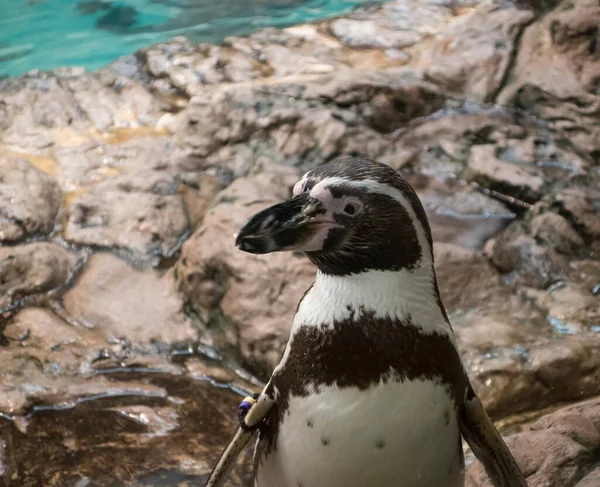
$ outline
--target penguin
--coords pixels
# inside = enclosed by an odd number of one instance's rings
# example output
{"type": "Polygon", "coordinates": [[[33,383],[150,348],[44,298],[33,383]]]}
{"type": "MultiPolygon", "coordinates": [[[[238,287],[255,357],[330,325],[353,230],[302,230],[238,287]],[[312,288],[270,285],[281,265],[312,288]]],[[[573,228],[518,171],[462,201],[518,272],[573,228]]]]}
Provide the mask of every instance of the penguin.
{"type": "Polygon", "coordinates": [[[239,231],[234,242],[240,250],[254,254],[288,251],[303,252],[317,268],[315,281],[300,300],[282,357],[261,393],[245,398],[239,409],[240,428],[206,481],[206,487],[223,486],[238,454],[258,431],[254,457],[254,487],[465,487],[463,436],[496,487],[527,487],[527,483],[519,467],[470,384],[436,281],[431,231],[426,214],[415,191],[397,171],[382,163],[360,157],[342,157],[309,170],[295,185],[290,199],[256,213],[239,231]]]}

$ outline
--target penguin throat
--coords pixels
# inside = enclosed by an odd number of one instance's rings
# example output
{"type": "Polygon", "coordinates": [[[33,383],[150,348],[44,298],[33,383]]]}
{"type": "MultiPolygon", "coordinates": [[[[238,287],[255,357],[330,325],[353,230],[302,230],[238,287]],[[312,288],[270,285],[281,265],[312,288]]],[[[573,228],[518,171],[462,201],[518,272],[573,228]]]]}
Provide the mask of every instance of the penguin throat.
{"type": "Polygon", "coordinates": [[[435,277],[433,265],[419,267],[412,271],[404,269],[397,271],[386,271],[372,270],[345,276],[330,275],[319,271],[314,284],[301,302],[294,320],[294,328],[301,326],[327,326],[332,327],[337,323],[353,320],[359,320],[361,316],[367,313],[377,318],[397,320],[403,323],[410,323],[429,333],[448,333],[450,328],[436,290],[435,277]]]}

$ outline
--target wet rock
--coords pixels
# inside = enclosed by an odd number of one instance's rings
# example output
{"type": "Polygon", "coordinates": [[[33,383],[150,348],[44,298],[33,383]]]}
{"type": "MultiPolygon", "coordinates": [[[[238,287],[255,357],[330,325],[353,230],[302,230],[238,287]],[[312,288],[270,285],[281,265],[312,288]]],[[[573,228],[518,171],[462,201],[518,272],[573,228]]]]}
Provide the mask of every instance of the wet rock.
{"type": "Polygon", "coordinates": [[[544,179],[539,175],[538,170],[534,167],[513,164],[499,160],[496,156],[496,145],[478,145],[472,147],[466,171],[466,177],[492,189],[511,195],[528,202],[536,201],[540,197],[540,193],[544,184],[544,179]]]}
{"type": "Polygon", "coordinates": [[[575,254],[583,247],[584,242],[581,236],[576,232],[565,218],[556,213],[550,212],[546,212],[533,218],[530,223],[532,235],[541,243],[551,247],[564,254],[571,255],[575,254]]]}
{"type": "Polygon", "coordinates": [[[481,5],[462,15],[457,16],[445,24],[442,30],[408,51],[413,61],[424,67],[425,76],[451,91],[457,93],[466,93],[469,98],[479,101],[491,101],[502,87],[506,74],[510,68],[512,55],[519,38],[526,26],[534,19],[534,15],[530,10],[520,9],[511,3],[501,2],[489,2],[481,5]]]}
{"type": "Polygon", "coordinates": [[[23,300],[28,301],[39,297],[43,297],[43,293],[57,292],[62,287],[66,285],[71,277],[77,262],[77,256],[57,244],[41,242],[37,242],[15,247],[0,247],[0,309],[6,310],[18,306],[23,300]]]}
{"type": "MultiPolygon", "coordinates": [[[[530,487],[548,487],[552,486],[577,487],[597,485],[599,468],[597,454],[600,443],[600,399],[591,399],[574,405],[565,407],[553,413],[546,415],[522,432],[506,438],[507,444],[515,456],[524,474],[530,487]]],[[[467,470],[467,484],[475,486],[488,487],[492,485],[478,461],[467,470]]]]}
{"type": "Polygon", "coordinates": [[[218,347],[238,350],[246,361],[266,375],[279,360],[281,352],[289,334],[289,327],[299,299],[314,280],[315,268],[305,257],[286,253],[278,253],[267,256],[258,256],[241,252],[235,248],[233,236],[251,215],[268,205],[288,197],[299,175],[296,171],[282,167],[269,167],[257,175],[239,179],[217,196],[216,201],[205,217],[202,225],[183,246],[182,255],[177,268],[181,288],[186,300],[199,313],[211,332],[218,347]]]}
{"type": "MultiPolygon", "coordinates": [[[[71,390],[61,391],[67,394],[65,403],[55,405],[51,403],[33,410],[26,420],[4,421],[0,424],[0,437],[4,445],[3,456],[6,468],[0,479],[6,487],[46,485],[50,487],[69,485],[129,485],[133,486],[202,484],[236,427],[235,410],[241,396],[225,388],[215,388],[207,382],[155,372],[141,370],[136,373],[126,371],[109,376],[93,378],[98,392],[94,397],[92,387],[87,387],[90,394],[69,402],[71,390]],[[33,465],[29,460],[34,456],[37,460],[33,465]],[[73,464],[74,455],[79,459],[73,464]]],[[[232,486],[247,485],[251,464],[251,449],[241,455],[240,462],[234,469],[231,481],[232,486]]]]}
{"type": "Polygon", "coordinates": [[[442,179],[421,175],[410,175],[406,177],[416,191],[426,211],[431,228],[434,241],[450,243],[474,249],[481,248],[485,242],[515,218],[515,214],[511,212],[501,203],[483,194],[471,186],[454,180],[442,179]]]}
{"type": "Polygon", "coordinates": [[[460,177],[467,162],[472,144],[490,143],[490,134],[501,129],[507,131],[522,132],[523,130],[513,116],[502,110],[495,110],[465,107],[461,110],[444,110],[422,119],[414,121],[399,134],[397,141],[398,147],[396,151],[383,157],[386,162],[396,169],[402,168],[446,179],[460,177]]]}
{"type": "MultiPolygon", "coordinates": [[[[165,397],[165,392],[161,388],[141,383],[129,384],[108,381],[105,377],[93,373],[95,366],[110,357],[126,360],[121,342],[110,342],[100,332],[80,326],[73,321],[67,322],[48,308],[30,307],[17,312],[5,325],[3,331],[5,342],[0,351],[2,370],[0,377],[0,412],[18,417],[22,416],[36,404],[55,405],[66,408],[73,407],[87,398],[95,396],[106,397],[134,394],[146,397],[165,397]]],[[[20,428],[26,431],[27,421],[22,421],[20,428]]]]}
{"type": "Polygon", "coordinates": [[[17,242],[35,235],[51,233],[61,204],[61,192],[53,179],[22,159],[0,154],[0,217],[1,221],[0,242],[17,242]]]}
{"type": "Polygon", "coordinates": [[[472,380],[474,387],[491,414],[496,417],[522,411],[536,410],[561,402],[578,400],[596,395],[600,392],[600,363],[595,351],[600,344],[600,338],[596,336],[562,336],[549,340],[543,340],[539,343],[511,349],[499,349],[487,356],[468,358],[469,369],[478,371],[472,380]]]}
{"type": "Polygon", "coordinates": [[[510,348],[536,342],[551,335],[543,314],[520,297],[516,293],[503,283],[500,275],[481,252],[445,243],[435,243],[434,249],[438,282],[442,299],[465,355],[473,354],[480,356],[497,348],[510,348]]]}
{"type": "Polygon", "coordinates": [[[87,192],[75,196],[70,206],[64,234],[66,239],[77,244],[120,248],[128,250],[137,258],[147,258],[156,255],[166,257],[171,255],[188,229],[189,224],[181,196],[177,194],[178,182],[166,173],[149,171],[128,176],[120,176],[95,185],[87,192]]]}
{"type": "Polygon", "coordinates": [[[579,233],[594,245],[600,236],[600,192],[596,189],[575,186],[558,192],[553,199],[552,205],[567,218],[579,233]]]}
{"type": "MultiPolygon", "coordinates": [[[[574,336],[558,333],[544,306],[551,306],[542,302],[544,291],[537,291],[541,297],[536,301],[533,294],[525,296],[505,285],[500,275],[482,253],[448,244],[436,243],[435,247],[436,269],[441,296],[456,334],[459,347],[474,387],[491,414],[495,416],[542,408],[560,401],[573,400],[600,393],[600,357],[592,351],[600,345],[600,335],[574,336]]],[[[569,311],[568,304],[573,297],[565,294],[563,302],[554,305],[558,313],[569,311]],[[564,307],[559,311],[560,304],[564,307]]],[[[588,304],[577,312],[593,314],[597,310],[588,304]]],[[[573,300],[572,314],[582,301],[573,300]]],[[[581,327],[573,329],[573,333],[583,331],[581,327]]]]}
{"type": "Polygon", "coordinates": [[[546,311],[548,321],[553,327],[556,334],[571,335],[581,334],[597,328],[600,324],[600,309],[598,297],[593,294],[592,288],[576,281],[572,280],[565,282],[561,282],[547,290],[528,290],[524,291],[527,297],[535,302],[537,306],[546,311]]]}
{"type": "MultiPolygon", "coordinates": [[[[149,384],[139,383],[128,384],[108,380],[104,377],[99,377],[95,380],[87,380],[81,376],[63,375],[55,375],[44,371],[38,358],[23,351],[18,353],[2,351],[0,355],[0,362],[7,372],[3,374],[2,388],[4,392],[0,401],[0,411],[17,417],[24,416],[33,404],[55,404],[66,409],[74,407],[88,398],[135,395],[148,398],[159,398],[167,396],[164,389],[149,384]]],[[[26,431],[28,425],[26,421],[21,423],[21,430],[26,431]]]]}
{"type": "Polygon", "coordinates": [[[507,274],[512,273],[509,280],[515,284],[521,284],[532,287],[545,288],[566,277],[568,262],[567,258],[556,251],[551,247],[540,244],[531,234],[529,225],[522,221],[517,221],[511,225],[492,242],[488,243],[488,250],[491,254],[491,260],[500,271],[507,274]]]}
{"type": "Polygon", "coordinates": [[[597,55],[598,45],[597,30],[600,8],[596,3],[585,0],[561,1],[556,8],[541,18],[524,31],[509,82],[498,97],[498,103],[514,105],[548,121],[551,126],[567,133],[570,140],[593,157],[597,157],[600,128],[595,124],[600,98],[597,88],[597,80],[600,73],[600,60],[597,55]]]}
{"type": "Polygon", "coordinates": [[[144,346],[154,342],[171,343],[193,338],[197,335],[189,319],[183,314],[183,303],[180,301],[171,272],[159,277],[153,270],[141,271],[135,270],[123,260],[108,253],[96,253],[90,259],[82,275],[74,286],[64,297],[64,307],[69,316],[86,327],[99,330],[106,340],[127,339],[135,346],[144,346]]]}
{"type": "MultiPolygon", "coordinates": [[[[118,344],[110,344],[98,333],[65,321],[48,309],[39,307],[30,307],[20,311],[5,325],[3,333],[8,345],[0,353],[7,364],[14,359],[15,364],[22,363],[25,370],[21,371],[19,367],[9,368],[0,380],[0,390],[7,394],[10,400],[1,404],[0,408],[3,412],[22,413],[23,408],[35,402],[47,398],[46,387],[66,387],[68,380],[61,382],[62,378],[90,373],[96,360],[109,351],[116,354],[120,351],[118,344]],[[21,385],[14,390],[15,384],[22,380],[21,385]]],[[[59,400],[68,401],[67,396],[59,400]]]]}

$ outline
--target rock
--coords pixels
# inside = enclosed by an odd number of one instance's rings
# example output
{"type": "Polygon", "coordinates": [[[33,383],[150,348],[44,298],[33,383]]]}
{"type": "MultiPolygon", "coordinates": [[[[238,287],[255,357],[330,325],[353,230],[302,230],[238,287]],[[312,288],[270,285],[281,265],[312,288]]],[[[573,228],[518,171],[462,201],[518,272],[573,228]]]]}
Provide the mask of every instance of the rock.
{"type": "Polygon", "coordinates": [[[76,342],[81,339],[81,335],[77,329],[70,326],[61,320],[51,312],[42,308],[30,307],[19,312],[4,330],[4,336],[10,340],[19,341],[22,346],[42,349],[48,351],[55,347],[76,342]]]}
{"type": "Polygon", "coordinates": [[[543,314],[526,302],[501,281],[501,277],[482,253],[445,243],[434,243],[434,251],[438,283],[442,300],[446,308],[463,352],[468,356],[472,355],[479,356],[501,348],[509,349],[537,342],[542,339],[550,337],[550,332],[543,314]]]}
{"type": "Polygon", "coordinates": [[[53,230],[55,222],[61,203],[61,194],[57,184],[53,179],[22,159],[0,154],[0,216],[2,223],[0,233],[0,242],[16,242],[40,234],[48,234],[53,230]]]}
{"type": "Polygon", "coordinates": [[[64,191],[75,192],[81,188],[93,185],[115,176],[126,174],[142,173],[151,170],[161,171],[173,167],[179,155],[178,149],[173,143],[171,138],[160,135],[151,136],[141,133],[135,137],[129,139],[123,131],[123,140],[119,140],[119,132],[115,132],[116,143],[101,143],[96,141],[69,147],[54,147],[51,154],[58,167],[59,181],[64,191]]]}
{"type": "Polygon", "coordinates": [[[332,22],[330,27],[333,34],[336,37],[342,42],[352,48],[403,48],[411,46],[417,42],[421,37],[418,33],[410,31],[394,30],[382,28],[380,24],[373,20],[355,20],[342,18],[332,22]]]}
{"type": "Polygon", "coordinates": [[[323,75],[298,82],[282,81],[267,87],[257,84],[209,87],[192,99],[185,112],[186,127],[178,137],[179,142],[190,148],[191,155],[214,166],[230,168],[237,177],[247,174],[260,158],[301,168],[307,170],[339,154],[357,153],[374,158],[394,146],[385,135],[405,125],[411,120],[433,112],[443,105],[443,96],[435,86],[420,79],[413,71],[393,68],[384,70],[364,70],[349,76],[343,71],[329,75],[323,75]]]}
{"type": "Polygon", "coordinates": [[[8,125],[0,135],[0,140],[7,144],[26,149],[31,148],[35,150],[44,149],[54,143],[53,129],[68,126],[77,130],[84,130],[87,123],[85,116],[78,107],[70,92],[64,89],[57,78],[49,75],[44,75],[38,78],[24,78],[0,82],[0,90],[3,94],[3,103],[8,125]]]}
{"type": "Polygon", "coordinates": [[[530,235],[530,229],[528,224],[522,221],[517,221],[512,224],[494,240],[491,252],[491,260],[502,273],[513,273],[510,278],[513,283],[540,288],[545,288],[566,277],[567,271],[567,258],[557,252],[551,247],[539,244],[534,237],[530,235]]]}
{"type": "Polygon", "coordinates": [[[13,247],[0,247],[0,309],[5,311],[20,305],[23,301],[27,302],[48,293],[55,292],[67,284],[74,271],[77,260],[76,256],[57,244],[41,242],[37,242],[13,247]]]}
{"type": "Polygon", "coordinates": [[[498,350],[489,356],[469,359],[469,368],[478,372],[473,378],[473,385],[491,414],[497,417],[517,412],[536,410],[558,403],[577,400],[596,395],[600,392],[600,361],[594,352],[600,344],[600,336],[562,336],[511,350],[498,350]]]}
{"type": "MultiPolygon", "coordinates": [[[[564,407],[553,413],[546,415],[522,432],[506,438],[506,442],[527,478],[527,482],[530,487],[550,487],[554,486],[581,487],[597,485],[599,468],[596,452],[600,446],[600,400],[596,398],[570,406],[564,407]]],[[[476,461],[467,471],[467,484],[479,487],[492,487],[480,463],[476,461]]]]}
{"type": "Polygon", "coordinates": [[[542,189],[562,182],[566,187],[574,184],[573,178],[584,178],[588,174],[589,162],[582,158],[568,140],[558,136],[539,121],[499,107],[483,107],[471,104],[465,104],[459,107],[441,110],[433,114],[411,122],[397,134],[395,149],[381,157],[393,167],[420,172],[444,178],[472,179],[487,189],[493,190],[496,196],[508,196],[504,202],[512,209],[523,211],[542,195],[542,189]]]}
{"type": "MultiPolygon", "coordinates": [[[[531,296],[525,297],[504,284],[499,274],[482,253],[449,244],[435,243],[434,248],[437,276],[442,300],[446,307],[473,385],[489,412],[495,417],[517,412],[543,408],[556,402],[579,399],[600,392],[600,358],[591,351],[600,344],[600,336],[570,336],[557,333],[541,303],[541,297],[537,303],[531,296]]],[[[595,313],[596,308],[591,308],[588,303],[580,312],[595,313]]],[[[565,311],[570,298],[566,295],[561,312],[565,311]]],[[[571,312],[582,302],[574,300],[571,312]]],[[[583,330],[575,328],[575,332],[583,330]]]]}
{"type": "Polygon", "coordinates": [[[455,17],[445,24],[441,31],[416,45],[408,51],[412,61],[424,67],[424,75],[453,93],[466,93],[469,98],[482,102],[492,101],[503,85],[504,79],[511,66],[513,52],[524,29],[534,18],[534,14],[530,10],[520,9],[511,3],[494,1],[485,3],[464,14],[455,17]]]}
{"type": "Polygon", "coordinates": [[[158,117],[158,105],[152,95],[138,84],[127,78],[120,78],[107,71],[100,71],[81,76],[70,76],[63,79],[61,84],[70,90],[79,108],[85,113],[93,128],[99,131],[105,131],[112,127],[136,127],[140,125],[154,125],[158,117]]]}
{"type": "Polygon", "coordinates": [[[133,62],[127,65],[122,62],[114,63],[109,67],[113,71],[119,73],[126,71],[133,70],[145,83],[150,89],[169,95],[177,95],[192,96],[197,93],[202,85],[224,82],[240,82],[260,77],[268,70],[256,57],[254,51],[232,49],[226,45],[222,47],[206,44],[195,45],[183,37],[175,37],[169,41],[140,51],[133,62]]]}
{"type": "Polygon", "coordinates": [[[144,259],[155,255],[165,257],[170,256],[178,246],[180,240],[188,230],[189,224],[181,196],[177,194],[178,182],[166,173],[149,171],[128,176],[120,176],[95,185],[88,192],[75,196],[69,210],[68,220],[64,232],[66,240],[79,244],[106,247],[122,248],[131,252],[135,258],[144,259]]]}
{"type": "Polygon", "coordinates": [[[5,371],[2,378],[2,390],[6,392],[0,401],[0,411],[18,417],[26,414],[26,409],[34,403],[58,403],[66,409],[72,408],[87,397],[102,396],[106,397],[126,395],[139,395],[147,398],[158,397],[165,397],[165,390],[159,387],[143,383],[131,384],[108,381],[104,376],[91,381],[81,377],[65,375],[55,375],[44,372],[37,357],[21,350],[17,353],[4,351],[0,352],[0,363],[5,371]]]}
{"type": "Polygon", "coordinates": [[[600,288],[598,285],[600,282],[598,276],[600,276],[600,260],[591,258],[589,259],[575,260],[570,263],[570,267],[574,275],[572,279],[580,283],[590,291],[595,296],[600,295],[600,288]]]}
{"type": "Polygon", "coordinates": [[[213,201],[218,193],[227,186],[217,175],[208,172],[202,173],[190,173],[182,175],[182,189],[184,201],[186,205],[187,213],[192,228],[196,228],[200,224],[213,201]]]}
{"type": "Polygon", "coordinates": [[[597,28],[600,8],[596,3],[586,0],[560,1],[555,8],[524,31],[509,82],[499,94],[497,101],[504,105],[511,105],[529,112],[548,121],[553,128],[566,131],[570,141],[593,157],[597,158],[600,129],[594,122],[600,97],[595,82],[600,74],[600,60],[597,55],[597,28]]]}
{"type": "Polygon", "coordinates": [[[408,175],[407,179],[416,191],[426,211],[431,228],[433,239],[437,242],[453,243],[462,246],[475,249],[481,248],[485,242],[499,231],[509,222],[515,218],[515,214],[511,212],[501,203],[485,195],[468,185],[452,180],[443,180],[433,177],[421,175],[408,175]]]}
{"type": "Polygon", "coordinates": [[[575,254],[583,247],[584,243],[582,238],[571,226],[567,220],[558,214],[551,212],[546,212],[534,217],[531,221],[531,230],[533,237],[543,245],[549,246],[564,254],[571,255],[575,254]]]}
{"type": "Polygon", "coordinates": [[[96,253],[90,259],[83,273],[74,287],[64,295],[64,306],[67,313],[78,322],[89,328],[97,329],[107,341],[124,338],[132,342],[134,346],[144,346],[154,342],[171,343],[194,338],[197,334],[183,311],[183,304],[178,297],[176,286],[170,272],[160,277],[153,271],[136,271],[124,261],[108,253],[96,253]]]}
{"type": "Polygon", "coordinates": [[[558,192],[554,197],[552,205],[559,209],[572,223],[579,232],[594,245],[600,236],[600,192],[596,189],[581,187],[572,187],[558,192]]]}
{"type": "MultiPolygon", "coordinates": [[[[7,356],[12,354],[14,360],[18,355],[23,356],[37,366],[36,373],[26,379],[32,389],[35,382],[46,383],[46,376],[75,376],[89,372],[92,368],[95,361],[109,350],[115,354],[119,353],[120,344],[110,344],[99,333],[68,323],[48,309],[39,307],[29,307],[18,312],[7,324],[3,331],[4,337],[9,341],[9,348],[5,351],[7,356]]],[[[16,408],[22,408],[27,403],[41,398],[30,395],[21,399],[22,405],[16,408]]],[[[7,381],[5,377],[0,383],[0,389],[7,387],[7,381]]],[[[27,392],[23,387],[23,393],[27,392]]]]}
{"type": "Polygon", "coordinates": [[[278,361],[289,334],[291,320],[302,295],[314,280],[315,268],[306,258],[288,253],[277,253],[267,256],[258,256],[241,252],[235,248],[233,236],[251,215],[263,208],[289,197],[291,189],[300,176],[296,171],[277,166],[265,168],[260,174],[239,179],[219,194],[200,227],[184,245],[177,269],[181,288],[186,300],[201,316],[211,331],[218,347],[238,350],[247,362],[264,374],[268,374],[278,361]]]}
{"type": "Polygon", "coordinates": [[[535,167],[517,165],[502,161],[496,158],[496,145],[478,145],[472,147],[466,171],[466,177],[492,189],[511,195],[528,202],[533,202],[539,199],[544,182],[535,167]]]}
{"type": "Polygon", "coordinates": [[[594,295],[591,288],[575,281],[560,282],[544,291],[525,290],[525,294],[540,308],[546,311],[548,320],[557,334],[575,335],[585,333],[600,325],[600,308],[598,304],[598,297],[594,295]]]}
{"type": "Polygon", "coordinates": [[[439,32],[448,21],[455,13],[456,5],[446,1],[424,2],[416,0],[386,2],[382,5],[372,6],[357,9],[343,18],[333,20],[328,27],[332,34],[347,46],[357,49],[364,48],[405,48],[439,32]]]}
{"type": "Polygon", "coordinates": [[[334,65],[327,63],[312,55],[298,52],[279,45],[269,45],[262,48],[261,52],[269,63],[274,72],[274,76],[282,77],[294,74],[320,74],[329,73],[334,70],[334,65]]]}
{"type": "MultiPolygon", "coordinates": [[[[212,386],[208,381],[199,381],[141,368],[134,374],[125,372],[120,374],[121,380],[100,375],[84,381],[72,380],[70,384],[55,388],[45,401],[58,399],[62,393],[65,401],[55,406],[51,401],[41,410],[34,410],[25,418],[16,417],[14,422],[4,420],[0,426],[0,437],[5,445],[2,452],[7,486],[33,487],[40,485],[59,487],[66,485],[146,485],[200,484],[207,476],[236,427],[235,409],[241,397],[233,391],[212,386]],[[34,454],[39,461],[31,465],[30,456],[34,454]],[[80,458],[75,464],[72,459],[74,455],[80,458]],[[211,419],[198,421],[198,417],[211,419]]],[[[251,469],[251,452],[243,452],[232,473],[231,486],[245,486],[251,469]]]]}
{"type": "Polygon", "coordinates": [[[4,128],[0,133],[0,141],[22,151],[35,153],[71,138],[73,133],[80,138],[94,130],[103,132],[116,127],[137,127],[141,125],[153,126],[159,118],[162,105],[140,84],[130,79],[118,76],[104,69],[93,73],[80,73],[66,70],[57,74],[36,73],[17,79],[0,82],[4,115],[7,121],[4,128]]]}
{"type": "Polygon", "coordinates": [[[456,179],[462,176],[463,169],[467,162],[471,146],[488,141],[491,133],[501,130],[519,132],[524,130],[512,115],[500,109],[491,110],[478,107],[465,107],[459,110],[446,110],[413,122],[398,134],[397,143],[398,148],[395,152],[385,156],[385,162],[398,169],[403,168],[443,179],[456,179]]]}

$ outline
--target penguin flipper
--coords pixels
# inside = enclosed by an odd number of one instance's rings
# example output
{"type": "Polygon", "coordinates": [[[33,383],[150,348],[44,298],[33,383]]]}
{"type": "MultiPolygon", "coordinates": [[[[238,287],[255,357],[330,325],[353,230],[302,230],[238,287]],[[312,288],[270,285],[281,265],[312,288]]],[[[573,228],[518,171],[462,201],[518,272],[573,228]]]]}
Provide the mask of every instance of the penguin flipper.
{"type": "Polygon", "coordinates": [[[204,487],[223,487],[227,481],[236,462],[239,455],[255,434],[255,431],[244,431],[240,426],[235,435],[221,455],[220,459],[209,475],[204,487]]]}
{"type": "Polygon", "coordinates": [[[483,465],[494,487],[528,487],[524,476],[514,457],[488,415],[479,398],[471,391],[465,402],[460,418],[461,432],[477,458],[483,465]]]}
{"type": "MultiPolygon", "coordinates": [[[[240,454],[256,433],[257,429],[242,428],[240,425],[232,439],[221,455],[216,465],[211,472],[203,487],[223,487],[226,483],[240,454]]],[[[276,401],[265,393],[266,388],[245,416],[243,420],[247,426],[252,426],[256,425],[266,418],[276,401]]]]}

